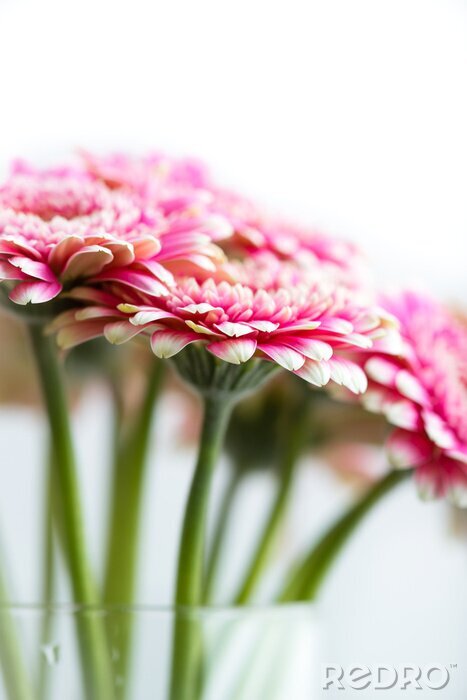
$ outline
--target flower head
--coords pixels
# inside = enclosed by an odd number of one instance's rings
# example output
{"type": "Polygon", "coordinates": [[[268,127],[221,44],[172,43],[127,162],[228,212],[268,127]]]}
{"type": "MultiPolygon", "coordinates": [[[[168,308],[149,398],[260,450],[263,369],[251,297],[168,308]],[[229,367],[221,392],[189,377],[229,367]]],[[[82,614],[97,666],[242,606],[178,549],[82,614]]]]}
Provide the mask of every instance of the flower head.
{"type": "Polygon", "coordinates": [[[220,187],[203,164],[191,159],[174,159],[160,153],[154,153],[144,157],[135,157],[119,154],[100,157],[87,153],[83,153],[84,163],[89,173],[109,186],[138,194],[147,202],[165,208],[183,200],[186,207],[189,203],[194,207],[201,203],[213,213],[229,221],[235,235],[220,235],[219,240],[224,238],[224,248],[230,256],[243,258],[267,251],[282,260],[292,261],[303,268],[317,267],[335,276],[341,282],[353,287],[360,287],[369,280],[369,269],[364,257],[357,247],[349,242],[303,227],[297,226],[269,214],[250,200],[235,192],[220,187]]]}
{"type": "Polygon", "coordinates": [[[225,230],[227,222],[211,215],[199,207],[195,210],[181,202],[169,210],[144,205],[135,197],[121,191],[112,191],[83,171],[64,168],[41,172],[23,165],[17,168],[7,183],[0,188],[0,280],[8,283],[10,299],[18,304],[48,302],[78,282],[96,284],[111,282],[155,296],[166,293],[167,286],[173,283],[172,272],[190,274],[200,268],[213,272],[223,259],[221,251],[211,241],[217,237],[219,228],[225,230]]]}
{"type": "Polygon", "coordinates": [[[109,188],[115,191],[125,192],[136,198],[146,206],[155,207],[166,215],[171,215],[178,210],[190,211],[194,215],[201,212],[206,216],[209,211],[212,223],[211,236],[213,240],[222,240],[232,235],[232,227],[226,216],[212,206],[214,199],[211,189],[211,179],[205,166],[197,160],[171,158],[161,153],[152,153],[146,156],[138,157],[120,153],[103,156],[98,156],[84,151],[82,155],[84,166],[89,176],[103,183],[109,188]]]}
{"type": "Polygon", "coordinates": [[[180,278],[167,296],[149,304],[139,304],[132,300],[113,297],[113,301],[94,309],[90,307],[62,318],[59,340],[65,346],[80,341],[79,322],[100,319],[102,330],[111,342],[120,342],[142,331],[150,334],[152,349],[159,358],[170,358],[192,343],[202,343],[210,353],[228,363],[243,364],[254,356],[271,361],[317,386],[325,386],[331,379],[358,394],[366,390],[366,377],[360,367],[348,358],[349,350],[371,347],[374,338],[380,337],[392,322],[390,317],[346,288],[332,284],[327,277],[308,277],[292,265],[266,257],[239,263],[235,266],[237,281],[196,280],[192,277],[180,278]]]}
{"type": "Polygon", "coordinates": [[[382,412],[393,425],[397,426],[389,440],[388,447],[395,463],[402,467],[415,467],[417,480],[422,494],[426,497],[448,496],[458,504],[467,505],[467,328],[452,314],[432,299],[416,293],[405,293],[394,299],[386,300],[385,305],[400,321],[404,345],[400,358],[388,357],[384,352],[370,353],[363,364],[370,381],[369,391],[362,401],[370,410],[382,412]]]}

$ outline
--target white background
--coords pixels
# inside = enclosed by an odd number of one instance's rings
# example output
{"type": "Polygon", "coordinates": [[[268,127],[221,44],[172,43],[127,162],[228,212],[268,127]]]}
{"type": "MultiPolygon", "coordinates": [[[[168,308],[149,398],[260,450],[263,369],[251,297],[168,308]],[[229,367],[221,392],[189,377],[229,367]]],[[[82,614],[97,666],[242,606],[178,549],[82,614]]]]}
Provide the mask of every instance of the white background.
{"type": "Polygon", "coordinates": [[[77,145],[95,149],[160,147],[205,158],[226,182],[235,183],[286,213],[359,241],[387,280],[420,280],[451,299],[465,295],[465,263],[467,227],[467,6],[464,0],[311,0],[222,2],[218,0],[123,1],[115,0],[0,0],[0,168],[16,155],[44,160],[61,159],[77,145]]]}
{"type": "MultiPolygon", "coordinates": [[[[0,170],[5,172],[9,159],[20,156],[43,162],[62,160],[78,145],[97,150],[158,148],[204,157],[224,181],[244,189],[284,213],[359,242],[366,250],[383,284],[421,282],[447,300],[465,304],[467,201],[467,3],[462,0],[381,0],[197,1],[0,0],[0,170]]],[[[421,506],[407,488],[399,502],[390,501],[374,516],[337,568],[321,607],[332,643],[327,661],[345,664],[459,663],[458,679],[441,697],[462,700],[466,692],[467,551],[464,542],[448,538],[444,506],[421,506]]],[[[0,414],[2,520],[15,510],[19,492],[23,511],[31,510],[41,487],[33,468],[38,421],[28,413],[4,411],[0,414]],[[30,479],[25,481],[16,467],[19,458],[28,463],[30,479]]],[[[322,477],[317,495],[303,503],[296,518],[311,518],[316,526],[335,510],[335,487],[322,477]]],[[[182,502],[179,485],[182,471],[165,472],[165,506],[171,511],[182,502]]],[[[87,432],[89,444],[99,439],[93,419],[82,417],[80,428],[87,432]]],[[[26,552],[29,529],[17,527],[13,540],[26,552]]],[[[95,455],[88,453],[87,469],[100,469],[95,455]]],[[[25,573],[23,556],[17,563],[20,579],[25,573]]],[[[101,416],[98,400],[87,406],[101,416]]]]}

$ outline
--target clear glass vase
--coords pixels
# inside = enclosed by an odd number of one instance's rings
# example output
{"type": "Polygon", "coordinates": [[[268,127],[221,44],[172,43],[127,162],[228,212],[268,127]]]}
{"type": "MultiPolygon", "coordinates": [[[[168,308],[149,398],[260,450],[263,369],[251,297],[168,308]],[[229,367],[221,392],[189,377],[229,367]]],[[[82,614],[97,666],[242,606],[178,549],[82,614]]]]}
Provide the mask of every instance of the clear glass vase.
{"type": "MultiPolygon", "coordinates": [[[[86,609],[69,606],[5,606],[0,609],[0,658],[2,673],[1,700],[97,700],[85,679],[88,671],[78,639],[80,625],[91,620],[105,629],[107,662],[111,678],[110,700],[175,700],[171,687],[174,651],[174,630],[179,623],[196,631],[197,646],[195,682],[191,682],[186,698],[196,700],[308,700],[313,697],[316,686],[317,637],[315,611],[312,605],[293,604],[264,607],[179,609],[146,607],[86,609]]],[[[98,700],[108,700],[100,693],[98,700]]]]}

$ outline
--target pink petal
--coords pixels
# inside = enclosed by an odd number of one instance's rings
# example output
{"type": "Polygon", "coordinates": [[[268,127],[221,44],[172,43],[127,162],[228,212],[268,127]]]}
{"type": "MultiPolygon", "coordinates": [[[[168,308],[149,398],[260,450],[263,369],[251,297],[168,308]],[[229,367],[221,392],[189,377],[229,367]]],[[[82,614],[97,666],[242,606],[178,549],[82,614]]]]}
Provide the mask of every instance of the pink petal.
{"type": "Polygon", "coordinates": [[[0,253],[26,255],[37,259],[41,259],[41,255],[34,247],[19,241],[14,236],[2,235],[2,239],[0,242],[0,253]]]}
{"type": "Polygon", "coordinates": [[[364,349],[368,349],[372,347],[373,343],[371,339],[367,336],[355,332],[353,333],[346,334],[344,339],[346,344],[350,345],[364,349]]]}
{"type": "Polygon", "coordinates": [[[65,294],[67,298],[75,299],[80,301],[97,303],[96,304],[113,308],[118,308],[119,298],[105,291],[89,286],[87,287],[75,287],[70,291],[65,294]]]}
{"type": "Polygon", "coordinates": [[[219,337],[219,333],[214,332],[209,328],[201,323],[197,323],[191,320],[185,320],[185,324],[191,329],[197,333],[206,335],[219,337]]]}
{"type": "Polygon", "coordinates": [[[296,374],[309,383],[315,386],[320,387],[327,385],[331,377],[331,371],[328,362],[318,362],[308,359],[307,359],[304,365],[294,373],[296,374]]]}
{"type": "Polygon", "coordinates": [[[63,349],[70,349],[88,340],[102,336],[105,323],[102,319],[82,322],[77,322],[60,330],[57,335],[57,344],[63,349]]]}
{"type": "Polygon", "coordinates": [[[370,379],[389,387],[394,387],[397,374],[400,370],[400,366],[388,359],[380,357],[373,357],[365,363],[365,371],[370,379]]]}
{"type": "Polygon", "coordinates": [[[413,402],[403,399],[393,400],[393,399],[384,404],[383,409],[385,415],[389,422],[398,427],[408,429],[406,430],[414,431],[420,428],[420,415],[416,406],[413,402]]]}
{"type": "Polygon", "coordinates": [[[467,464],[467,447],[462,446],[458,446],[457,448],[450,450],[446,451],[447,456],[455,460],[462,462],[463,464],[467,464]]]}
{"type": "Polygon", "coordinates": [[[140,263],[140,265],[149,271],[163,283],[169,286],[174,283],[174,279],[172,274],[168,270],[155,260],[148,260],[140,263]]]}
{"type": "Polygon", "coordinates": [[[456,445],[456,439],[454,433],[441,417],[437,414],[428,410],[424,410],[422,413],[422,417],[426,431],[432,441],[439,447],[445,449],[454,449],[456,445]]]}
{"type": "Polygon", "coordinates": [[[446,494],[446,481],[437,461],[434,461],[418,467],[415,473],[415,478],[420,498],[427,501],[442,497],[446,494]]]}
{"type": "Polygon", "coordinates": [[[75,320],[79,321],[83,321],[100,318],[113,318],[117,315],[121,315],[114,308],[110,308],[106,306],[90,306],[74,311],[75,320]]]}
{"type": "Polygon", "coordinates": [[[104,247],[108,249],[112,254],[113,257],[111,265],[115,267],[126,267],[135,261],[135,256],[133,247],[130,242],[122,241],[111,241],[106,243],[104,247]]]}
{"type": "Polygon", "coordinates": [[[352,392],[356,394],[363,394],[366,390],[368,385],[367,378],[360,366],[350,361],[333,357],[329,362],[329,364],[331,371],[331,379],[339,385],[345,386],[347,388],[352,392]]]}
{"type": "Polygon", "coordinates": [[[187,305],[182,307],[178,307],[179,310],[186,313],[195,314],[204,314],[216,310],[217,307],[205,302],[195,304],[197,303],[191,303],[187,305]]]}
{"type": "Polygon", "coordinates": [[[107,269],[94,277],[94,281],[110,281],[117,282],[146,293],[156,296],[166,296],[168,292],[167,288],[154,278],[150,274],[127,269],[107,269]]]}
{"type": "Polygon", "coordinates": [[[381,388],[372,386],[364,394],[361,399],[362,404],[367,411],[374,413],[384,413],[384,407],[388,401],[388,392],[381,388]]]}
{"type": "Polygon", "coordinates": [[[70,257],[71,257],[84,246],[84,238],[74,235],[72,236],[67,236],[57,243],[50,251],[48,261],[49,266],[58,274],[60,274],[65,266],[70,257]]]}
{"type": "Polygon", "coordinates": [[[427,462],[432,458],[433,452],[433,445],[424,435],[400,429],[395,429],[387,440],[386,446],[391,462],[398,468],[406,468],[417,467],[427,462]]]}
{"type": "Polygon", "coordinates": [[[258,348],[279,365],[290,371],[296,371],[304,365],[306,359],[304,355],[289,347],[287,345],[258,343],[258,348]]]}
{"type": "Polygon", "coordinates": [[[295,338],[295,337],[288,338],[282,337],[281,341],[310,359],[318,361],[329,360],[333,354],[332,346],[320,340],[309,338],[299,337],[295,338]]]}
{"type": "Polygon", "coordinates": [[[198,335],[194,333],[183,332],[179,331],[159,330],[153,333],[151,337],[151,346],[153,351],[156,356],[162,359],[166,359],[175,355],[189,344],[197,341],[200,339],[198,335]]]}
{"type": "Polygon", "coordinates": [[[349,334],[353,332],[354,328],[353,324],[345,319],[337,318],[332,318],[328,319],[322,319],[321,321],[320,328],[324,331],[330,331],[334,333],[338,333],[340,335],[345,335],[349,334]]]}
{"type": "Polygon", "coordinates": [[[277,329],[277,334],[281,333],[288,334],[292,332],[303,331],[310,331],[314,330],[322,324],[318,321],[300,322],[299,320],[298,322],[294,322],[289,325],[284,325],[277,329]]]}
{"type": "Polygon", "coordinates": [[[164,319],[173,318],[177,318],[175,315],[167,311],[155,309],[150,309],[146,310],[141,310],[136,313],[129,321],[134,325],[139,326],[144,325],[158,321],[164,319]]]}
{"type": "Polygon", "coordinates": [[[211,343],[206,348],[214,355],[227,362],[237,365],[248,361],[255,353],[257,345],[255,340],[251,339],[242,339],[235,338],[227,340],[211,343]]]}
{"type": "Polygon", "coordinates": [[[395,380],[396,388],[402,395],[411,400],[416,402],[421,405],[427,405],[429,398],[426,390],[416,377],[411,373],[406,370],[402,370],[397,373],[395,380]]]}
{"type": "Polygon", "coordinates": [[[89,278],[99,273],[112,261],[113,257],[112,253],[106,248],[95,245],[83,247],[70,257],[63,270],[62,275],[64,280],[72,280],[82,277],[89,278]]]}
{"type": "Polygon", "coordinates": [[[107,323],[104,327],[104,334],[106,339],[111,343],[117,345],[123,344],[144,330],[140,327],[136,327],[128,321],[119,321],[121,322],[107,323]]]}
{"type": "Polygon", "coordinates": [[[467,507],[467,475],[463,468],[456,462],[441,455],[440,458],[418,468],[416,472],[416,479],[420,495],[424,500],[445,496],[456,505],[460,507],[467,507]]]}
{"type": "Polygon", "coordinates": [[[62,291],[62,286],[57,282],[52,283],[44,282],[22,282],[16,286],[14,290],[10,293],[9,298],[14,302],[20,305],[25,305],[29,303],[35,304],[38,303],[45,303],[56,297],[62,291]]]}
{"type": "Polygon", "coordinates": [[[264,320],[265,321],[249,321],[248,324],[250,327],[261,332],[271,333],[279,328],[279,324],[264,320]]]}
{"type": "Polygon", "coordinates": [[[148,260],[156,256],[160,252],[161,248],[161,242],[156,238],[151,236],[132,241],[133,246],[135,254],[135,258],[138,260],[148,260]]]}
{"type": "Polygon", "coordinates": [[[226,321],[219,324],[214,324],[215,328],[216,328],[224,334],[233,337],[238,337],[253,333],[254,331],[248,324],[230,322],[226,321]]]}
{"type": "Polygon", "coordinates": [[[24,274],[20,269],[12,265],[7,261],[0,261],[0,281],[9,280],[17,281],[18,280],[25,280],[29,279],[28,275],[24,274]]]}
{"type": "Polygon", "coordinates": [[[43,281],[51,283],[56,282],[56,278],[48,266],[38,261],[25,257],[12,257],[8,260],[12,265],[18,268],[29,277],[33,277],[43,281]]]}

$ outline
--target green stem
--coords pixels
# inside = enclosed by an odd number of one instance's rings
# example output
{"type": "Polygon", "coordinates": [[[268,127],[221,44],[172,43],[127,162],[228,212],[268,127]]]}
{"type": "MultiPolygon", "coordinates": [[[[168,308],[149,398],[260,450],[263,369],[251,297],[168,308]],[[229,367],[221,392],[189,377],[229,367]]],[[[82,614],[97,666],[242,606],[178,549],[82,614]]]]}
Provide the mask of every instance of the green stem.
{"type": "Polygon", "coordinates": [[[198,458],[190,490],[183,523],[179,556],[175,604],[179,607],[174,634],[173,661],[170,699],[175,700],[191,700],[197,692],[198,674],[198,664],[201,647],[200,631],[195,617],[197,612],[187,609],[201,604],[203,596],[203,577],[206,522],[212,478],[223,441],[233,401],[226,393],[218,393],[214,391],[204,396],[204,416],[198,458]]]}
{"type": "Polygon", "coordinates": [[[163,371],[163,362],[155,361],[148,379],[146,392],[140,414],[128,439],[119,451],[115,463],[109,527],[108,547],[104,581],[104,602],[111,604],[127,604],[132,603],[136,578],[135,571],[140,521],[141,504],[144,488],[145,469],[155,405],[162,381],[163,371]]]}
{"type": "MultiPolygon", "coordinates": [[[[53,618],[50,607],[53,601],[55,576],[54,535],[53,486],[53,461],[52,446],[50,446],[47,467],[47,474],[44,503],[44,545],[42,601],[46,606],[41,626],[40,638],[41,650],[43,646],[49,643],[52,630],[52,622],[53,618]]],[[[50,676],[50,666],[41,652],[40,660],[38,684],[38,696],[39,700],[47,699],[50,676]]]]}
{"type": "MultiPolygon", "coordinates": [[[[154,360],[148,377],[145,395],[140,411],[126,440],[117,445],[115,459],[108,534],[107,556],[104,579],[103,591],[104,603],[114,605],[128,605],[134,602],[142,503],[144,492],[147,460],[155,407],[162,383],[164,364],[160,361],[154,360]]],[[[126,616],[119,628],[118,647],[118,657],[114,664],[115,671],[125,682],[118,688],[118,697],[123,697],[127,686],[127,676],[128,658],[131,639],[131,616],[126,616]]],[[[117,408],[116,425],[120,425],[117,408]]]]}
{"type": "Polygon", "coordinates": [[[219,507],[218,515],[214,530],[214,534],[207,561],[204,589],[203,602],[206,605],[211,602],[218,572],[220,560],[227,531],[228,524],[232,509],[232,506],[238,491],[242,478],[242,469],[234,468],[231,473],[219,507]]]}
{"type": "Polygon", "coordinates": [[[297,566],[291,575],[279,597],[279,602],[314,600],[326,576],[332,565],[352,534],[368,512],[412,472],[408,471],[392,471],[377,483],[355,504],[351,506],[345,514],[332,525],[318,542],[297,566]]]}
{"type": "Polygon", "coordinates": [[[295,410],[290,413],[291,420],[287,420],[284,439],[285,445],[277,481],[277,491],[262,531],[242,583],[234,599],[234,605],[244,605],[249,602],[260,581],[268,562],[278,534],[283,523],[292,492],[293,480],[297,463],[301,453],[303,445],[307,413],[303,408],[301,415],[296,415],[295,410]]]}
{"type": "Polygon", "coordinates": [[[6,583],[4,579],[3,565],[0,571],[0,660],[2,672],[2,679],[8,700],[34,700],[34,693],[26,669],[15,623],[10,610],[6,583]]]}
{"type": "MultiPolygon", "coordinates": [[[[57,496],[60,500],[60,514],[63,545],[75,602],[80,605],[93,606],[99,602],[98,594],[92,574],[85,544],[83,518],[81,507],[73,446],[65,393],[55,347],[53,340],[44,335],[42,327],[38,325],[30,325],[29,329],[48,416],[54,454],[54,477],[57,496]]],[[[104,626],[101,619],[91,611],[83,611],[77,614],[77,628],[87,699],[92,700],[106,700],[113,698],[113,684],[104,626]]]]}

